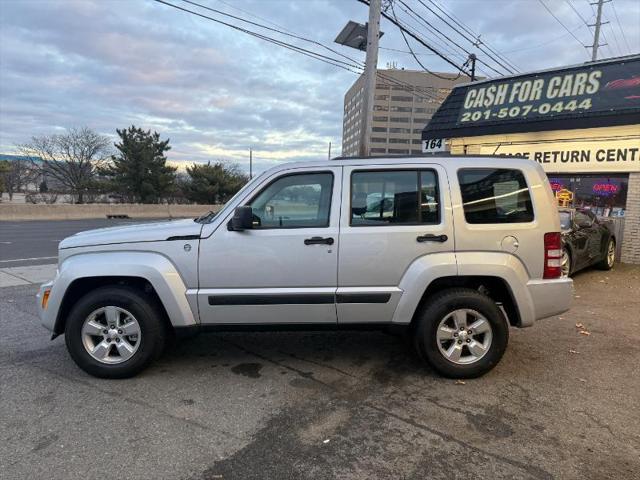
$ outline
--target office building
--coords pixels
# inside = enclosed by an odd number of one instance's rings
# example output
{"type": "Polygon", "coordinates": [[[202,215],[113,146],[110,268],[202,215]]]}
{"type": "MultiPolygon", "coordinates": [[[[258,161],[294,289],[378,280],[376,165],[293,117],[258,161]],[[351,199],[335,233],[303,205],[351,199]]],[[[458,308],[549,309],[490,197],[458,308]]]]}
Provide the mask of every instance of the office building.
{"type": "MultiPolygon", "coordinates": [[[[370,138],[370,155],[397,155],[421,152],[421,133],[430,118],[450,92],[454,85],[469,82],[469,77],[446,73],[434,73],[397,69],[378,70],[373,109],[373,120],[370,130],[367,134],[370,138]]],[[[342,156],[359,156],[365,117],[363,108],[365,95],[364,88],[364,76],[362,75],[354,83],[345,94],[344,101],[342,148],[342,156]]]]}

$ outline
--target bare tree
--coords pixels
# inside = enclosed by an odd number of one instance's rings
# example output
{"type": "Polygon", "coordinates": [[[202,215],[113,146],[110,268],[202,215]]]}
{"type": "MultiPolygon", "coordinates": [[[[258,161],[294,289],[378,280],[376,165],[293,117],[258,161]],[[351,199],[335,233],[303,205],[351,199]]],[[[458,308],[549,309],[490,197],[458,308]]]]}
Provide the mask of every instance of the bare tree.
{"type": "Polygon", "coordinates": [[[45,175],[52,178],[65,188],[77,198],[77,203],[84,203],[84,196],[94,188],[98,169],[104,165],[109,157],[110,145],[108,138],[99,134],[87,127],[70,129],[64,134],[33,137],[29,143],[18,146],[19,151],[32,159],[33,164],[39,166],[45,175]]]}
{"type": "Polygon", "coordinates": [[[13,199],[13,195],[22,189],[26,190],[29,184],[36,182],[38,177],[38,171],[29,160],[18,159],[7,162],[5,168],[0,175],[2,179],[5,190],[8,194],[10,202],[13,199]]]}

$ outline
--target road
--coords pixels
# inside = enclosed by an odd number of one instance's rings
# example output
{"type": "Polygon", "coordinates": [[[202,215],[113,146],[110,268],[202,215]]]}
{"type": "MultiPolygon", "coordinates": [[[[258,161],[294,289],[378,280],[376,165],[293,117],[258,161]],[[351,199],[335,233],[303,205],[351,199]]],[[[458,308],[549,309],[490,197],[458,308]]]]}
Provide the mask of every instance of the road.
{"type": "Polygon", "coordinates": [[[129,224],[140,223],[162,220],[126,219],[87,219],[85,220],[41,221],[0,221],[0,267],[13,267],[29,265],[37,265],[55,263],[57,258],[57,251],[58,243],[63,239],[80,231],[129,224]]]}
{"type": "Polygon", "coordinates": [[[640,373],[640,268],[622,265],[609,272],[587,271],[575,277],[575,303],[570,313],[542,321],[527,330],[511,330],[510,344],[501,363],[484,377],[462,383],[441,378],[419,363],[403,340],[380,333],[231,333],[203,335],[176,345],[149,369],[134,379],[115,381],[98,380],[81,372],[68,357],[62,337],[51,341],[36,319],[35,285],[0,288],[0,475],[5,480],[32,478],[63,479],[298,479],[627,479],[640,479],[640,373]]]}

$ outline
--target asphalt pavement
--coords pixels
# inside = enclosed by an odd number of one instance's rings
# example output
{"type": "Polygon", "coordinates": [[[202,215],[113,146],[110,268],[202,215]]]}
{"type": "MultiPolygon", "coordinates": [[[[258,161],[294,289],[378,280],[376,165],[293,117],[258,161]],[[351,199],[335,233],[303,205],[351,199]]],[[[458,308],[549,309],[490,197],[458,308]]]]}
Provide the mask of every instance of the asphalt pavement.
{"type": "Polygon", "coordinates": [[[0,267],[15,267],[19,266],[49,264],[56,263],[58,243],[63,239],[78,232],[92,229],[154,221],[163,221],[159,219],[150,220],[142,219],[108,219],[93,219],[50,221],[0,221],[0,267]]]}
{"type": "Polygon", "coordinates": [[[37,321],[33,284],[0,289],[0,478],[8,480],[30,478],[63,479],[178,479],[182,480],[247,479],[640,479],[640,371],[640,267],[620,265],[610,272],[589,271],[576,275],[574,307],[564,315],[540,321],[533,328],[510,331],[510,343],[502,362],[483,378],[461,382],[441,378],[419,362],[402,339],[380,333],[211,333],[178,343],[146,371],[134,379],[110,381],[93,378],[78,369],[67,354],[62,336],[52,341],[37,321]]]}

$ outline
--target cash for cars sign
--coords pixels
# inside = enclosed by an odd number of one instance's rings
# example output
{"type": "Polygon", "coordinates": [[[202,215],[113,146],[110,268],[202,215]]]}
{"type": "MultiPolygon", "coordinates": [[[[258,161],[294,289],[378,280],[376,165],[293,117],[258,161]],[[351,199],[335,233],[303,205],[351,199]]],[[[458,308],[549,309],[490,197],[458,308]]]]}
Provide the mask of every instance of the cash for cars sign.
{"type": "Polygon", "coordinates": [[[472,126],[510,122],[521,122],[531,119],[539,120],[567,116],[575,116],[581,113],[637,108],[640,97],[640,60],[635,59],[627,62],[605,65],[594,65],[579,69],[541,73],[534,76],[518,77],[503,81],[485,82],[473,87],[468,87],[457,121],[458,125],[472,126]]]}

